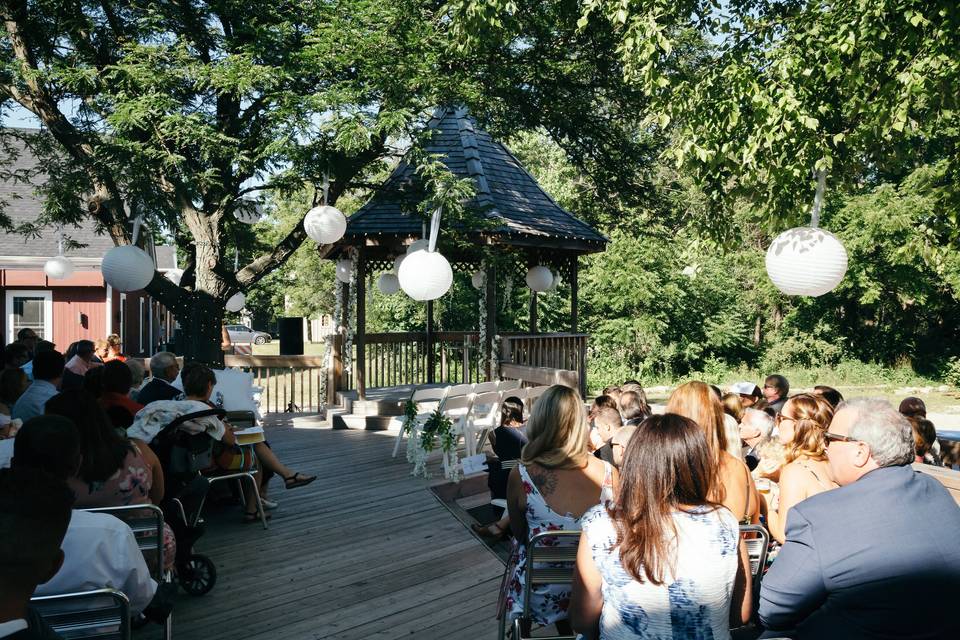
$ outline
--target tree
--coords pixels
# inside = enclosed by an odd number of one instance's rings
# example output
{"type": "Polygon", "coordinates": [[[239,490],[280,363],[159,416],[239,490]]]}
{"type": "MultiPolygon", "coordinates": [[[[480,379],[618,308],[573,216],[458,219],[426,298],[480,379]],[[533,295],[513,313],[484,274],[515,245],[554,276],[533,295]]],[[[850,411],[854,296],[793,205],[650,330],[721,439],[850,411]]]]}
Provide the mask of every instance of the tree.
{"type": "Polygon", "coordinates": [[[0,109],[16,102],[37,116],[45,135],[30,136],[5,128],[4,135],[21,137],[41,159],[50,178],[44,189],[46,204],[44,218],[19,230],[33,234],[50,222],[71,223],[88,216],[119,245],[131,242],[131,219],[141,217],[154,232],[169,231],[186,259],[186,271],[179,287],[156,274],[145,290],[177,315],[186,334],[186,356],[213,363],[220,362],[219,334],[224,302],[236,292],[247,290],[288,259],[305,240],[301,216],[276,243],[233,271],[232,245],[249,232],[232,215],[252,193],[318,192],[324,174],[329,174],[329,204],[351,189],[365,188],[368,174],[397,152],[396,141],[414,139],[429,107],[449,101],[463,76],[452,72],[443,55],[442,19],[430,2],[407,0],[385,3],[361,0],[292,3],[280,1],[187,0],[167,3],[51,0],[43,3],[2,0],[3,30],[0,34],[0,109]]]}

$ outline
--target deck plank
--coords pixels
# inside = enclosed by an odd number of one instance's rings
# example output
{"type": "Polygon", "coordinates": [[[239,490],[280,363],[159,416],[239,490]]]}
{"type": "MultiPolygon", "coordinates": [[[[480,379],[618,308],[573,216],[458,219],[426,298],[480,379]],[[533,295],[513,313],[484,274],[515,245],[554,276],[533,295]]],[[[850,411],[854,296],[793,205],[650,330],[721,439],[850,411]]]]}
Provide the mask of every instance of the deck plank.
{"type": "MultiPolygon", "coordinates": [[[[238,508],[213,507],[206,513],[207,532],[195,549],[211,557],[218,567],[218,583],[212,592],[199,599],[180,594],[175,607],[174,636],[177,640],[218,640],[242,636],[248,639],[355,639],[412,636],[422,639],[455,637],[458,629],[470,627],[470,638],[495,638],[497,625],[493,612],[503,566],[447,509],[429,490],[429,481],[410,477],[410,466],[402,456],[390,458],[395,436],[388,433],[293,428],[290,420],[279,417],[267,423],[267,438],[282,461],[292,469],[318,475],[316,483],[286,492],[280,480],[273,480],[270,497],[281,502],[266,532],[257,525],[242,525],[238,508]]],[[[155,627],[135,633],[138,640],[159,637],[155,627]]]]}

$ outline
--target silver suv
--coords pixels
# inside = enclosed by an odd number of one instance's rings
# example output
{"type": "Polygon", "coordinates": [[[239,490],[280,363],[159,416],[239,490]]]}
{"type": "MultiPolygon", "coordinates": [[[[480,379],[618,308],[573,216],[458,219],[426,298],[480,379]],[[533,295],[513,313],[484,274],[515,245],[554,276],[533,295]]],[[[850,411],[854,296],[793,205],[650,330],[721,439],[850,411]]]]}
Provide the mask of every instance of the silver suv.
{"type": "Polygon", "coordinates": [[[233,344],[251,344],[262,345],[270,342],[272,338],[270,334],[262,331],[257,331],[243,325],[227,325],[227,329],[230,339],[233,344]]]}

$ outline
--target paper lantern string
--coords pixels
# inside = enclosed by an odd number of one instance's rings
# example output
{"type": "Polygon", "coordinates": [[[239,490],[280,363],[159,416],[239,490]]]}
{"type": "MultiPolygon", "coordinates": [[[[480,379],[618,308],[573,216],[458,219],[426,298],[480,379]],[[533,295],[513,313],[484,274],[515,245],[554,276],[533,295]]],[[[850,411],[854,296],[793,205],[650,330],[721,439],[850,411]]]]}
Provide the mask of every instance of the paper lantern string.
{"type": "Polygon", "coordinates": [[[429,250],[431,253],[435,251],[439,230],[442,207],[437,207],[433,212],[430,225],[429,250]]]}
{"type": "Polygon", "coordinates": [[[330,185],[329,172],[324,172],[322,184],[321,188],[322,190],[322,204],[327,206],[328,202],[328,198],[329,190],[330,185]]]}
{"type": "Polygon", "coordinates": [[[134,220],[131,244],[136,245],[139,234],[140,229],[142,222],[142,216],[137,216],[134,220]]]}
{"type": "Polygon", "coordinates": [[[57,228],[58,248],[58,256],[63,256],[64,254],[63,246],[64,242],[64,236],[63,229],[62,225],[57,224],[57,228]]]}
{"type": "Polygon", "coordinates": [[[235,248],[235,258],[234,267],[235,273],[239,271],[239,247],[235,248]]]}
{"type": "Polygon", "coordinates": [[[826,175],[824,169],[817,170],[817,184],[814,202],[811,212],[811,221],[810,226],[813,228],[818,228],[820,219],[820,214],[822,207],[824,196],[826,175]]]}

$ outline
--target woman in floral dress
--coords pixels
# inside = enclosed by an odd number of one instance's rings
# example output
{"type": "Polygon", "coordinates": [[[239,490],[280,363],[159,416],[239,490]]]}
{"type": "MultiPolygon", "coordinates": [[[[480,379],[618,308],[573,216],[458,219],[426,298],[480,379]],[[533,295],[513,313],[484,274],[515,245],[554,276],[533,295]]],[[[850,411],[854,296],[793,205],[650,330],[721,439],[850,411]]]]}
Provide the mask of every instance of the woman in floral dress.
{"type": "MultiPolygon", "coordinates": [[[[553,385],[537,400],[527,426],[528,444],[524,447],[520,465],[511,473],[508,483],[508,508],[511,526],[520,545],[519,559],[510,580],[506,597],[506,614],[512,619],[522,615],[525,573],[525,545],[530,538],[545,531],[566,530],[581,530],[580,519],[592,506],[612,500],[617,477],[613,466],[587,453],[589,430],[583,403],[577,391],[561,385],[553,385]]],[[[555,624],[562,635],[570,633],[567,618],[571,587],[562,585],[542,585],[533,589],[529,608],[533,622],[540,625],[555,624]]]]}

